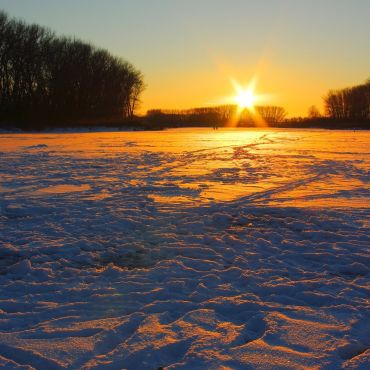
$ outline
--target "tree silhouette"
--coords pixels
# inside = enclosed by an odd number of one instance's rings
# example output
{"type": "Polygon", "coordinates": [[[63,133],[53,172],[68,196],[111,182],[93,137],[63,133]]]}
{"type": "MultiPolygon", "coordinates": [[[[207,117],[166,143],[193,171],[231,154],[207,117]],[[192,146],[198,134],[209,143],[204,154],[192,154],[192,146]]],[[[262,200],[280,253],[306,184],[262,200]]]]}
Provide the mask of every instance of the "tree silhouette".
{"type": "Polygon", "coordinates": [[[333,119],[346,120],[357,120],[361,121],[370,119],[370,78],[364,84],[338,90],[330,90],[324,98],[325,110],[327,116],[333,119]]]}
{"type": "Polygon", "coordinates": [[[34,24],[29,25],[21,21],[9,18],[4,12],[0,12],[0,121],[29,121],[74,122],[82,120],[121,120],[133,116],[144,87],[142,74],[129,63],[119,58],[112,56],[108,51],[97,48],[90,44],[73,38],[57,37],[52,31],[34,24]]]}
{"type": "MultiPolygon", "coordinates": [[[[158,124],[175,123],[181,125],[204,125],[208,126],[221,125],[227,125],[231,122],[235,122],[239,125],[254,125],[256,121],[255,113],[251,112],[247,109],[245,109],[239,113],[236,105],[222,105],[220,106],[195,108],[184,110],[165,110],[155,109],[147,111],[147,116],[150,122],[158,124]]],[[[259,117],[269,124],[278,123],[282,122],[285,118],[287,113],[284,108],[276,106],[256,106],[255,109],[259,117]]]]}
{"type": "Polygon", "coordinates": [[[314,105],[313,105],[309,107],[308,112],[308,118],[312,119],[316,119],[321,117],[321,115],[319,109],[314,105]]]}

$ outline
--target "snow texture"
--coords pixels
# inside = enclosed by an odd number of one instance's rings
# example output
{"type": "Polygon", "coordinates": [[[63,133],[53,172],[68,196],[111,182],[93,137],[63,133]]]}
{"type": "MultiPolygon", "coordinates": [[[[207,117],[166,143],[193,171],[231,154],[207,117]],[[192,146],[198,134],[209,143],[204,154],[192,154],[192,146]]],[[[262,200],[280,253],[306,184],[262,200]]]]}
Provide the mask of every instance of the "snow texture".
{"type": "Polygon", "coordinates": [[[369,204],[370,136],[368,132],[304,130],[226,130],[190,129],[159,132],[0,134],[0,367],[6,369],[120,369],[136,370],[175,369],[370,369],[369,254],[369,204]]]}

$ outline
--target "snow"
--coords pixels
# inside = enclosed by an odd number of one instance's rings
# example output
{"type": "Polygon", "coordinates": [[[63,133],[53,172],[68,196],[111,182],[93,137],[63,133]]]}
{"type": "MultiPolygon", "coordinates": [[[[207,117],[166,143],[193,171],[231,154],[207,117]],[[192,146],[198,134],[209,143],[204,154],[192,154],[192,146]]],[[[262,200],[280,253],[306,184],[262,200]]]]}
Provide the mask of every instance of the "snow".
{"type": "Polygon", "coordinates": [[[155,132],[127,132],[0,134],[0,367],[10,369],[194,369],[370,369],[369,252],[369,207],[370,133],[365,131],[283,130],[184,129],[155,132]]]}

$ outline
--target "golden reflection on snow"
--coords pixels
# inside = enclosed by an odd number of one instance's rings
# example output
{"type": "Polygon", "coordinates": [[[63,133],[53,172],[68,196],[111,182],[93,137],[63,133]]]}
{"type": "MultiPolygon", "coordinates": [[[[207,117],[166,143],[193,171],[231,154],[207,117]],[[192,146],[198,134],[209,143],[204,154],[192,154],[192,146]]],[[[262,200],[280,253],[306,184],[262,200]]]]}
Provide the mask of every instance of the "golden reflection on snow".
{"type": "MultiPolygon", "coordinates": [[[[50,185],[50,178],[46,187],[34,189],[37,194],[84,192],[85,199],[104,200],[112,191],[128,188],[144,191],[150,198],[159,203],[185,203],[221,201],[230,201],[244,197],[251,202],[291,206],[348,207],[365,205],[367,199],[360,193],[367,185],[365,176],[369,168],[369,151],[370,133],[366,131],[358,132],[353,131],[252,129],[220,129],[216,131],[208,128],[157,131],[19,134],[0,134],[0,151],[10,156],[12,152],[23,151],[30,155],[65,156],[66,161],[74,159],[103,159],[107,161],[102,169],[100,163],[82,178],[83,185],[65,184],[50,185]],[[125,165],[130,161],[132,168],[128,174],[122,175],[125,165]],[[356,175],[348,177],[351,172],[356,175]]],[[[0,191],[6,193],[10,191],[5,182],[0,182],[0,191]]]]}
{"type": "Polygon", "coordinates": [[[61,194],[75,192],[81,192],[86,191],[90,189],[90,185],[86,184],[77,185],[67,184],[62,184],[60,185],[54,185],[43,188],[37,190],[36,193],[41,194],[61,194]]]}

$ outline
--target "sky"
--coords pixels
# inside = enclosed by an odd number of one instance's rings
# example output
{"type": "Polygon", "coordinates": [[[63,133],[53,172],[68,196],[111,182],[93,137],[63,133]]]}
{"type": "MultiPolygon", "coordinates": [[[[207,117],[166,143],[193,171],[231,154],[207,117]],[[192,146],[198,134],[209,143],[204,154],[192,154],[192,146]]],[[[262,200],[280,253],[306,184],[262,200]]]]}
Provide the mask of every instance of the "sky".
{"type": "Polygon", "coordinates": [[[306,115],[309,107],[315,105],[322,110],[322,97],[331,89],[341,88],[361,83],[370,78],[370,0],[135,0],[0,0],[0,8],[11,16],[52,28],[59,35],[73,36],[89,42],[129,61],[143,73],[146,86],[140,109],[143,114],[149,109],[176,109],[214,105],[235,94],[231,79],[237,80],[241,86],[247,86],[252,79],[256,78],[256,93],[270,96],[268,104],[283,106],[291,116],[306,115]]]}

